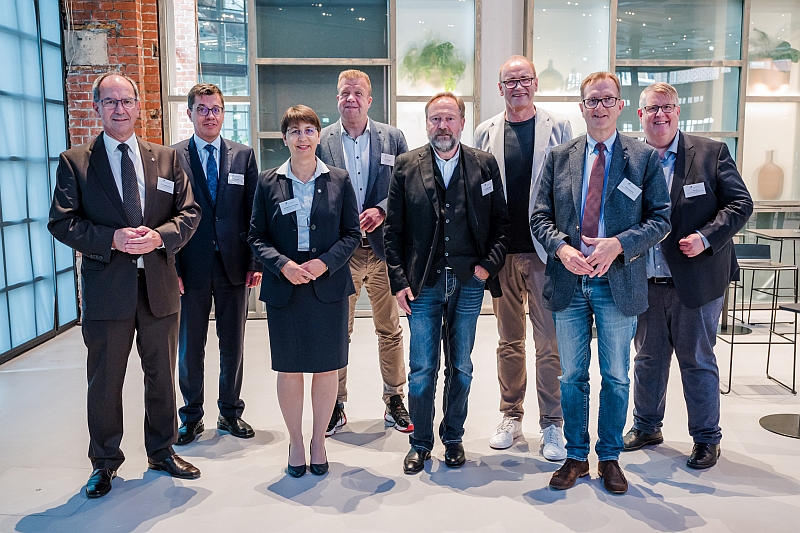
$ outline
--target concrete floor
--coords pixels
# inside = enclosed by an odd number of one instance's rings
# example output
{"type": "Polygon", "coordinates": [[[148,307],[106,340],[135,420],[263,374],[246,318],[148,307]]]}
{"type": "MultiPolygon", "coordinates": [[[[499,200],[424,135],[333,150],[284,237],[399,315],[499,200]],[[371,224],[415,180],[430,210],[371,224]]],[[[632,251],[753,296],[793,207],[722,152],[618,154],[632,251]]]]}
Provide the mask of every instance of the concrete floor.
{"type": "MultiPolygon", "coordinates": [[[[684,465],[691,446],[676,364],[670,384],[663,446],[621,455],[621,462],[631,486],[623,497],[606,494],[596,475],[596,456],[590,457],[592,475],[567,492],[551,492],[546,485],[558,465],[540,457],[534,389],[529,391],[524,435],[510,450],[490,450],[487,439],[500,419],[495,365],[496,329],[494,316],[481,316],[473,358],[475,367],[465,439],[468,463],[454,471],[443,466],[443,447],[438,444],[428,468],[418,476],[404,476],[401,464],[408,447],[407,436],[384,427],[376,343],[370,319],[357,318],[350,358],[350,397],[346,430],[327,441],[331,473],[321,478],[309,475],[297,480],[286,476],[287,434],[276,401],[275,373],[270,370],[266,322],[248,322],[243,399],[248,403],[243,417],[256,428],[257,437],[245,441],[215,431],[216,349],[210,345],[208,358],[206,432],[194,443],[178,451],[202,470],[201,479],[183,482],[148,470],[143,447],[142,373],[135,354],[131,356],[124,392],[126,433],[122,445],[127,457],[108,497],[89,501],[81,491],[91,470],[86,455],[88,440],[85,418],[85,350],[78,327],[0,367],[0,532],[77,532],[362,531],[548,531],[673,531],[796,532],[800,524],[800,441],[764,431],[757,422],[767,413],[800,413],[800,400],[764,377],[765,346],[737,347],[733,392],[722,398],[723,455],[716,468],[695,472],[684,465]]],[[[787,377],[791,373],[789,348],[779,348],[773,372],[787,377]]],[[[599,377],[593,362],[591,433],[595,431],[599,377]]],[[[721,342],[716,349],[722,365],[726,365],[729,347],[721,342]]],[[[532,382],[533,360],[528,360],[532,382]]],[[[305,412],[310,416],[308,393],[305,412]]]]}

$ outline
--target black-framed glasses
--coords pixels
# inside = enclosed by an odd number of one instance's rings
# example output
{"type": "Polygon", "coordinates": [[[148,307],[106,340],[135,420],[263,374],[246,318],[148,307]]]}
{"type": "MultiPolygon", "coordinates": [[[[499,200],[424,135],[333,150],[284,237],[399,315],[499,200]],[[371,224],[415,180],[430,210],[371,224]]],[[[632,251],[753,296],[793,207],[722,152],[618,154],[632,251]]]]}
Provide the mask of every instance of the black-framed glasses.
{"type": "Polygon", "coordinates": [[[641,108],[648,114],[654,115],[658,113],[659,109],[663,111],[665,114],[669,114],[673,113],[678,106],[677,104],[667,104],[663,105],[651,105],[641,108]]]}
{"type": "Polygon", "coordinates": [[[116,109],[117,105],[121,103],[123,108],[130,109],[134,108],[137,101],[137,99],[129,99],[131,98],[121,99],[106,98],[99,101],[103,108],[109,110],[116,109]]]}
{"type": "Polygon", "coordinates": [[[214,106],[210,108],[205,106],[199,103],[195,108],[196,112],[201,116],[207,116],[211,112],[215,116],[220,116],[224,112],[224,108],[218,106],[214,106]]]}
{"type": "Polygon", "coordinates": [[[526,78],[510,79],[504,80],[501,82],[505,87],[507,89],[514,89],[518,84],[523,87],[530,87],[532,84],[535,78],[527,77],[526,78]]]}
{"type": "Polygon", "coordinates": [[[605,97],[601,98],[587,98],[582,101],[585,107],[589,109],[595,109],[601,101],[604,108],[609,108],[614,107],[621,98],[615,97],[605,97]]]}

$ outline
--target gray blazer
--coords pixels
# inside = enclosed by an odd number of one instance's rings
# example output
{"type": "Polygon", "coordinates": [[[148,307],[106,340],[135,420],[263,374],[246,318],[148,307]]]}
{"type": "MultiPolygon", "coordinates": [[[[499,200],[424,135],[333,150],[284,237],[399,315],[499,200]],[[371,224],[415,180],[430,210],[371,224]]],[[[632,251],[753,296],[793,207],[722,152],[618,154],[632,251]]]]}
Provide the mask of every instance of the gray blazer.
{"type": "MultiPolygon", "coordinates": [[[[545,159],[552,148],[572,139],[573,135],[571,125],[567,118],[557,114],[550,113],[537,107],[535,119],[534,153],[529,204],[529,219],[532,214],[539,187],[541,175],[545,159]]],[[[481,123],[475,130],[475,147],[495,155],[503,183],[503,190],[507,200],[504,148],[505,110],[497,115],[481,123]]],[[[544,264],[547,260],[547,254],[544,248],[534,237],[533,241],[537,254],[544,264]]]]}
{"type": "MultiPolygon", "coordinates": [[[[388,191],[394,165],[381,164],[381,153],[397,156],[409,150],[403,133],[395,127],[369,119],[370,139],[370,163],[366,194],[363,208],[380,207],[386,214],[388,191]]],[[[341,137],[341,120],[322,129],[320,136],[320,143],[317,148],[317,156],[327,165],[346,169],[341,137]]],[[[384,245],[384,223],[367,234],[371,248],[378,258],[385,261],[386,257],[384,245]]]]}
{"type": "MultiPolygon", "coordinates": [[[[646,268],[646,251],[667,236],[670,229],[669,214],[669,195],[657,152],[646,144],[618,133],[613,149],[604,198],[604,223],[606,237],[618,237],[624,251],[610,266],[608,276],[614,300],[620,311],[627,316],[639,315],[648,308],[646,268]],[[634,201],[617,188],[625,178],[642,190],[634,201]]],[[[543,293],[545,306],[555,312],[563,310],[569,305],[580,277],[568,271],[554,254],[562,241],[578,248],[580,244],[580,218],[586,145],[586,134],[552,149],[545,163],[531,221],[533,236],[542,243],[548,255],[546,270],[547,279],[543,293]]]]}

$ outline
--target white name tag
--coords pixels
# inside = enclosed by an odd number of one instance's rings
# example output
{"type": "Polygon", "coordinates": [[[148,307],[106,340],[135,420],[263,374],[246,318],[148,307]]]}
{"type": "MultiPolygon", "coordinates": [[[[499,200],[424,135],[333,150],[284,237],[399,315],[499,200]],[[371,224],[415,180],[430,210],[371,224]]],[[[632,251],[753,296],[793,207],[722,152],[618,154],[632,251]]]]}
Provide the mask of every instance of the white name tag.
{"type": "Polygon", "coordinates": [[[280,203],[279,206],[283,215],[289,214],[296,211],[300,208],[300,204],[299,199],[295,198],[291,199],[280,203]]]}
{"type": "Polygon", "coordinates": [[[384,165],[390,166],[394,166],[395,160],[395,156],[391,154],[383,153],[381,153],[381,164],[384,165]]]}
{"type": "Polygon", "coordinates": [[[689,184],[683,186],[684,194],[687,199],[692,197],[706,194],[704,183],[697,183],[695,184],[689,184]]]}
{"type": "Polygon", "coordinates": [[[640,188],[626,178],[619,184],[618,189],[631,199],[635,201],[639,196],[642,192],[640,188]]]}
{"type": "Polygon", "coordinates": [[[482,183],[481,186],[482,195],[484,196],[493,192],[493,183],[491,180],[482,183]]]}
{"type": "Polygon", "coordinates": [[[173,195],[174,189],[174,182],[170,180],[166,179],[162,177],[158,177],[157,184],[157,190],[163,191],[173,195]]]}
{"type": "Polygon", "coordinates": [[[237,185],[244,185],[244,175],[242,174],[233,173],[229,173],[228,178],[228,184],[237,185]]]}

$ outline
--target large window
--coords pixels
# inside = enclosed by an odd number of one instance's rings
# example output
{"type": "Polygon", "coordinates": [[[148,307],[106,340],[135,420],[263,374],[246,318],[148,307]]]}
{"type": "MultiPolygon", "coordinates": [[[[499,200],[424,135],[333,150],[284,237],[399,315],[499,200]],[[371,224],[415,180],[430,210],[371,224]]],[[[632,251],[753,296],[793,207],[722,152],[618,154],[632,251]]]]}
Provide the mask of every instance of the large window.
{"type": "Polygon", "coordinates": [[[53,240],[46,227],[59,153],[66,149],[66,135],[62,47],[58,0],[10,0],[4,4],[4,14],[0,21],[0,47],[4,52],[4,74],[0,79],[0,252],[0,361],[10,358],[31,345],[55,334],[57,330],[78,320],[74,255],[71,249],[53,240]]]}

